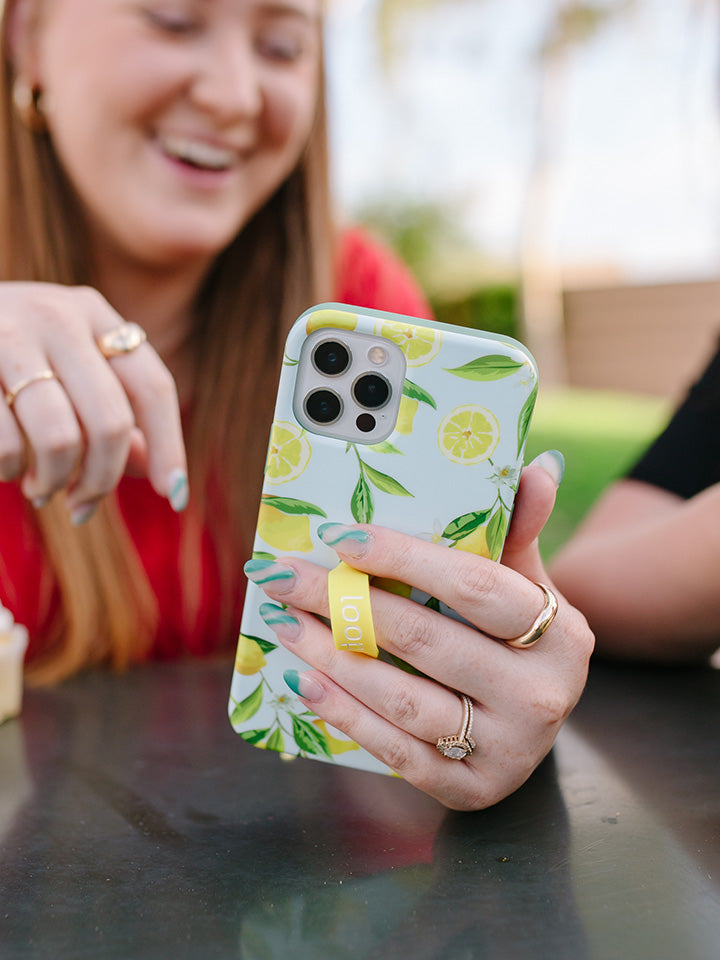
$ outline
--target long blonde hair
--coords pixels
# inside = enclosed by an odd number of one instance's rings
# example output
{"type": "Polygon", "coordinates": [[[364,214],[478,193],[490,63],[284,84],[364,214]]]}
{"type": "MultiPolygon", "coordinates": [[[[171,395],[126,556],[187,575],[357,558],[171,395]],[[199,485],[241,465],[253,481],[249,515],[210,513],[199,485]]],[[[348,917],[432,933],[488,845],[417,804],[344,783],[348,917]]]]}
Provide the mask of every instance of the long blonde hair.
{"type": "MultiPolygon", "coordinates": [[[[193,617],[199,606],[198,546],[203,526],[208,528],[216,546],[222,582],[221,617],[225,633],[231,627],[232,589],[253,531],[282,341],[291,321],[309,305],[331,296],[333,247],[329,201],[324,77],[321,67],[316,117],[306,148],[295,170],[220,256],[198,297],[191,337],[195,371],[191,424],[186,441],[193,498],[184,522],[180,562],[186,616],[193,617]],[[208,509],[207,493],[219,483],[223,510],[208,509]]],[[[119,669],[144,656],[152,645],[158,619],[156,601],[121,515],[114,495],[110,495],[85,527],[73,528],[59,497],[36,515],[52,576],[52,589],[59,589],[61,614],[53,626],[46,654],[27,671],[35,682],[54,682],[90,664],[106,662],[119,669]]],[[[69,284],[91,284],[83,225],[78,203],[57,159],[48,134],[29,131],[11,106],[14,71],[8,60],[8,3],[4,4],[1,40],[6,53],[0,88],[0,280],[42,281],[69,284]]]]}

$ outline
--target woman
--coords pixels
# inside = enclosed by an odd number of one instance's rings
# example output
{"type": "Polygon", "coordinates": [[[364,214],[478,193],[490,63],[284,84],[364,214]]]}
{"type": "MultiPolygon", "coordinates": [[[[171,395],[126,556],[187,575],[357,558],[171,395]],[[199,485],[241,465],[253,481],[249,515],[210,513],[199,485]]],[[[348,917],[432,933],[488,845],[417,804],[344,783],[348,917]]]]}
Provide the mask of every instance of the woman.
{"type": "Polygon", "coordinates": [[[553,575],[570,599],[584,609],[597,636],[599,649],[614,656],[666,660],[707,659],[720,644],[720,348],[665,429],[629,473],[601,498],[570,543],[560,553],[553,564],[553,575]]]}
{"type": "MultiPolygon", "coordinates": [[[[30,630],[29,670],[39,679],[58,679],[85,665],[105,661],[120,667],[137,660],[230,650],[236,639],[243,588],[241,561],[250,543],[281,343],[288,325],[308,304],[331,298],[413,314],[427,309],[404,272],[355,233],[334,242],[328,213],[319,0],[15,0],[4,5],[4,156],[0,379],[6,393],[0,419],[0,509],[11,520],[0,530],[0,598],[30,630]]],[[[492,803],[522,783],[546,752],[582,690],[592,638],[582,618],[564,602],[538,649],[521,653],[478,633],[476,646],[452,648],[457,627],[434,615],[428,622],[424,671],[444,684],[448,658],[461,663],[467,693],[479,703],[473,736],[482,743],[482,763],[448,763],[390,703],[372,710],[321,672],[313,680],[331,692],[315,711],[379,755],[391,750],[405,777],[450,805],[474,808],[492,803]]],[[[503,567],[475,557],[453,558],[455,577],[438,596],[452,605],[472,584],[473,622],[495,636],[513,638],[537,620],[543,597],[532,580],[545,580],[535,541],[554,500],[557,460],[526,471],[503,567]]],[[[374,530],[359,567],[414,583],[449,570],[446,550],[374,530]]],[[[286,600],[302,610],[321,613],[326,603],[324,571],[304,567],[286,600]]],[[[459,696],[437,684],[433,702],[423,706],[423,728],[449,729],[459,724],[459,696]]]]}

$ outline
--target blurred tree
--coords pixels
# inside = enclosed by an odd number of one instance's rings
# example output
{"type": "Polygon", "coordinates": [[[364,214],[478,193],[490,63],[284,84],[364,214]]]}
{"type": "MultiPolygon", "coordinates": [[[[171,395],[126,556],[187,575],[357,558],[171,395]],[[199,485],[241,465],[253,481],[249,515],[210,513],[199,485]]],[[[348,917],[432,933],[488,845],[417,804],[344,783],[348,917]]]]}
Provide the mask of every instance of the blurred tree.
{"type": "Polygon", "coordinates": [[[575,51],[595,38],[598,33],[621,16],[627,15],[636,5],[636,0],[609,0],[603,3],[587,3],[568,0],[546,0],[548,12],[545,29],[537,49],[538,76],[533,154],[530,161],[519,240],[519,261],[521,280],[521,335],[535,356],[546,384],[558,385],[566,381],[563,340],[562,279],[559,266],[549,249],[547,229],[556,158],[555,149],[561,138],[561,126],[570,58],[575,51]]]}
{"type": "MultiPolygon", "coordinates": [[[[521,281],[520,333],[534,352],[547,383],[559,383],[564,381],[564,352],[562,338],[561,282],[557,265],[548,254],[547,225],[555,162],[554,146],[559,140],[570,57],[577,49],[590,42],[607,26],[633,10],[638,0],[601,0],[597,2],[579,2],[575,0],[542,0],[546,13],[545,22],[536,51],[538,77],[533,155],[530,159],[518,243],[518,263],[521,281]]],[[[448,0],[377,0],[377,19],[378,41],[383,62],[389,67],[396,55],[396,43],[402,20],[424,10],[439,6],[448,0]]],[[[415,250],[409,250],[411,255],[422,247],[426,253],[434,247],[432,233],[422,242],[415,234],[422,224],[414,215],[416,210],[410,215],[409,230],[415,250]]],[[[438,229],[443,218],[435,216],[424,224],[428,230],[438,229]]],[[[708,0],[685,0],[693,6],[708,0]]],[[[397,223],[401,219],[396,209],[394,216],[397,223]]],[[[403,232],[396,229],[395,237],[403,232]]]]}
{"type": "Polygon", "coordinates": [[[514,282],[477,282],[478,275],[487,275],[494,269],[460,226],[460,219],[446,206],[439,204],[408,205],[381,199],[358,210],[357,219],[388,242],[413,272],[427,294],[437,318],[442,321],[491,331],[517,337],[518,290],[514,282]]]}
{"type": "Polygon", "coordinates": [[[414,273],[425,289],[431,294],[438,282],[437,273],[437,261],[448,259],[461,250],[467,250],[472,242],[459,225],[459,221],[445,205],[430,203],[409,204],[380,197],[360,209],[357,215],[359,220],[389,243],[414,273]]]}

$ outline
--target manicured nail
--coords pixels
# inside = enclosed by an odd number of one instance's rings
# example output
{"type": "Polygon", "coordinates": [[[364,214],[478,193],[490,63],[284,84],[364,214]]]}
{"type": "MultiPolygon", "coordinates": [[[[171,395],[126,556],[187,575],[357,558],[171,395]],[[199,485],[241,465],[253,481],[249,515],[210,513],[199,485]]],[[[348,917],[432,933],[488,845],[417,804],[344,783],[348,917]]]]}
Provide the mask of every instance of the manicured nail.
{"type": "Polygon", "coordinates": [[[542,467],[550,476],[558,488],[564,476],[565,466],[565,459],[562,453],[558,450],[549,450],[542,453],[535,458],[531,463],[542,467]]]}
{"type": "Polygon", "coordinates": [[[370,540],[370,534],[357,528],[343,524],[330,522],[322,524],[318,527],[318,535],[323,543],[346,554],[356,557],[360,557],[367,553],[367,547],[370,540]]]}
{"type": "Polygon", "coordinates": [[[95,512],[99,504],[95,503],[83,503],[85,504],[80,504],[70,510],[70,520],[72,525],[77,526],[85,524],[95,512]]]}
{"type": "Polygon", "coordinates": [[[326,691],[319,682],[306,674],[299,674],[297,670],[289,669],[284,672],[283,676],[287,685],[296,695],[309,702],[318,703],[322,701],[326,695],[326,691]]]}
{"type": "Polygon", "coordinates": [[[172,508],[176,512],[181,512],[187,507],[189,496],[189,490],[187,474],[184,470],[178,468],[172,471],[168,477],[167,488],[167,498],[172,508]]]}
{"type": "Polygon", "coordinates": [[[32,503],[33,507],[37,510],[44,508],[49,503],[51,498],[48,496],[40,496],[32,498],[32,503]]]}
{"type": "Polygon", "coordinates": [[[270,603],[264,603],[259,606],[259,613],[264,621],[279,637],[290,640],[294,640],[299,637],[301,630],[301,626],[299,620],[289,613],[282,607],[278,605],[270,603]]]}
{"type": "Polygon", "coordinates": [[[290,590],[295,580],[295,571],[286,565],[273,560],[254,558],[247,561],[244,567],[245,574],[252,582],[261,586],[271,585],[276,592],[286,589],[290,590]]]}

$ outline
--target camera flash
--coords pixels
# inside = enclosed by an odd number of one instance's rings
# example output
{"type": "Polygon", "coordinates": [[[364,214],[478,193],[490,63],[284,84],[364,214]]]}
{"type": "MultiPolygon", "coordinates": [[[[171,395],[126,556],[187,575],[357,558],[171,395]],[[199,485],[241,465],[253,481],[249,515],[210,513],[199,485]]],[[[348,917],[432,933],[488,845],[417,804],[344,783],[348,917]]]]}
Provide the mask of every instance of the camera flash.
{"type": "Polygon", "coordinates": [[[382,365],[387,359],[387,354],[384,348],[377,346],[370,347],[368,354],[368,358],[374,365],[382,365]]]}

